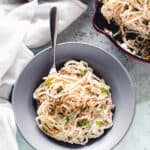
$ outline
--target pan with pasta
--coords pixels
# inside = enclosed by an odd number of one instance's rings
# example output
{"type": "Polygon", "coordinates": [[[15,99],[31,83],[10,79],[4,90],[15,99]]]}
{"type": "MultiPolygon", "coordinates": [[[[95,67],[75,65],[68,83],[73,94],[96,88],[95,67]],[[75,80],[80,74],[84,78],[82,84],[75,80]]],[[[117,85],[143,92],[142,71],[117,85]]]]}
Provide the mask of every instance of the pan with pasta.
{"type": "Polygon", "coordinates": [[[112,117],[113,116],[114,104],[112,104],[112,100],[110,91],[110,87],[106,84],[104,80],[99,78],[93,73],[93,69],[89,67],[87,63],[83,61],[70,60],[66,62],[62,68],[56,73],[51,74],[44,78],[44,82],[40,84],[38,88],[34,92],[33,96],[36,101],[38,106],[37,110],[37,114],[36,121],[37,125],[40,129],[42,131],[47,135],[59,141],[67,142],[73,144],[78,144],[83,145],[87,143],[89,139],[97,138],[104,134],[105,129],[111,128],[113,124],[112,117]]]}
{"type": "MultiPolygon", "coordinates": [[[[127,53],[129,53],[135,56],[139,59],[142,59],[146,61],[146,62],[150,62],[150,0],[97,0],[98,5],[97,12],[101,15],[95,14],[99,16],[94,20],[96,24],[96,25],[106,33],[121,43],[121,47],[127,51],[127,53]],[[95,21],[98,20],[99,18],[99,21],[95,21]]],[[[116,42],[117,44],[118,46],[118,42],[116,42]]]]}

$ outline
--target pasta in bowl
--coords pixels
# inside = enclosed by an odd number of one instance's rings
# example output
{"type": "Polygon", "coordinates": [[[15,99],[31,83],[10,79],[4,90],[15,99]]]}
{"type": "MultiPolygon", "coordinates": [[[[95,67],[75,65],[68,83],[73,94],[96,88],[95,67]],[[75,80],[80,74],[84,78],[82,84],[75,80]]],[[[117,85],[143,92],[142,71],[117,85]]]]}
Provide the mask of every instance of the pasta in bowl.
{"type": "Polygon", "coordinates": [[[83,145],[87,143],[89,139],[97,138],[104,134],[104,130],[109,128],[113,126],[112,119],[112,114],[113,116],[112,110],[114,110],[114,106],[112,102],[111,94],[109,90],[110,87],[104,82],[104,80],[98,77],[93,73],[93,69],[89,67],[87,63],[83,61],[70,60],[65,63],[64,67],[61,68],[58,73],[51,74],[44,78],[45,81],[36,89],[33,96],[36,101],[38,105],[36,121],[39,128],[47,135],[55,139],[73,144],[79,144],[83,145]]]}
{"type": "Polygon", "coordinates": [[[15,117],[18,128],[25,139],[34,149],[43,150],[51,149],[54,150],[68,150],[73,149],[90,150],[92,149],[97,150],[101,149],[104,150],[112,149],[126,134],[132,122],[135,109],[135,97],[131,80],[126,70],[118,60],[110,54],[99,48],[85,43],[71,42],[68,43],[58,44],[56,54],[58,75],[47,76],[49,72],[49,69],[52,65],[52,52],[49,47],[34,57],[32,61],[28,64],[21,74],[13,90],[12,100],[15,117]],[[67,131],[71,131],[73,133],[77,132],[80,135],[72,135],[71,139],[67,131]],[[42,126],[45,127],[44,122],[48,123],[48,127],[42,130],[42,126]],[[86,134],[94,132],[87,138],[86,134]],[[70,75],[70,69],[75,73],[70,75]],[[44,99],[45,91],[48,95],[44,99]],[[102,135],[103,131],[105,132],[100,138],[96,138],[102,135]],[[75,140],[77,136],[81,137],[75,141],[75,140]],[[87,80],[91,83],[93,84],[87,84],[87,80]],[[33,92],[36,99],[33,99],[33,92]],[[63,105],[61,105],[57,102],[63,103],[63,105]],[[103,96],[104,102],[101,101],[103,96]],[[51,137],[44,135],[46,134],[51,136],[51,137]],[[43,89],[43,96],[41,96],[42,92],[43,89]],[[52,130],[47,129],[52,127],[52,130]],[[106,128],[110,128],[111,129],[105,130],[106,128]],[[88,140],[91,138],[95,138],[95,139],[88,140]],[[113,111],[115,105],[116,109],[113,111]],[[75,83],[79,83],[76,86],[75,83]],[[77,143],[75,144],[69,144],[71,143],[77,143]],[[52,98],[53,100],[48,100],[52,98]],[[77,112],[79,116],[76,115],[77,112]],[[54,120],[56,122],[55,126],[54,120]],[[45,131],[44,133],[40,131],[45,131]],[[87,139],[88,143],[86,145],[87,139]],[[84,146],[80,144],[85,144],[84,146]]]}

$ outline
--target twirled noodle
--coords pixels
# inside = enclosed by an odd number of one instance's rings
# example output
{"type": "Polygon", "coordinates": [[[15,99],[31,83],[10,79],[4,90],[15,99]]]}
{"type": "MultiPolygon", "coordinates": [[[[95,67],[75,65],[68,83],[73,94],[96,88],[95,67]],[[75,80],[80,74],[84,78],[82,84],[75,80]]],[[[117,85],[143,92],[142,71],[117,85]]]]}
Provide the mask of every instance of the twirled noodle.
{"type": "Polygon", "coordinates": [[[111,94],[109,91],[109,86],[105,84],[104,80],[100,78],[93,74],[92,68],[88,67],[87,62],[71,60],[65,63],[64,67],[62,67],[58,73],[51,74],[44,78],[45,81],[36,89],[33,95],[34,99],[36,100],[38,105],[36,121],[39,128],[46,134],[54,139],[70,143],[80,144],[85,145],[88,141],[88,139],[100,137],[103,134],[105,129],[112,127],[112,110],[114,109],[114,105],[112,103],[111,94]]]}
{"type": "Polygon", "coordinates": [[[101,11],[104,17],[107,19],[108,23],[112,22],[110,21],[115,21],[119,26],[122,37],[122,39],[127,46],[135,53],[141,56],[146,59],[150,60],[150,0],[100,0],[103,4],[101,11]],[[134,35],[135,38],[134,39],[132,35],[130,39],[129,37],[129,33],[131,36],[131,32],[133,36],[134,35]]]}

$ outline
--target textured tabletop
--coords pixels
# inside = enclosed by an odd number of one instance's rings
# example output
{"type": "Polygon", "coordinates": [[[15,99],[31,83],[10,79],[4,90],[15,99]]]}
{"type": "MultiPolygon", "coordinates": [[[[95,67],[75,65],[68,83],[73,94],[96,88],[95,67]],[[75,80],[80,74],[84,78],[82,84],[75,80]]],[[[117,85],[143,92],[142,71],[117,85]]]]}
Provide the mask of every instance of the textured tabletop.
{"type": "MultiPolygon", "coordinates": [[[[109,40],[104,36],[96,32],[92,26],[91,19],[92,19],[93,11],[93,1],[91,0],[89,4],[89,8],[87,12],[83,15],[65,31],[59,35],[58,39],[58,43],[73,41],[86,42],[97,46],[111,53],[115,56],[121,61],[128,71],[130,75],[133,82],[135,91],[137,105],[136,103],[136,111],[134,120],[132,125],[128,133],[122,141],[115,149],[116,150],[150,150],[150,65],[148,64],[144,64],[142,63],[129,58],[121,54],[115,46],[111,44],[109,40]]],[[[20,150],[32,150],[32,148],[23,140],[22,136],[18,133],[17,138],[19,145],[20,150]]],[[[33,51],[36,53],[42,49],[34,49],[33,51]]],[[[0,0],[2,3],[2,1],[6,3],[6,1],[4,0],[0,0]]]]}

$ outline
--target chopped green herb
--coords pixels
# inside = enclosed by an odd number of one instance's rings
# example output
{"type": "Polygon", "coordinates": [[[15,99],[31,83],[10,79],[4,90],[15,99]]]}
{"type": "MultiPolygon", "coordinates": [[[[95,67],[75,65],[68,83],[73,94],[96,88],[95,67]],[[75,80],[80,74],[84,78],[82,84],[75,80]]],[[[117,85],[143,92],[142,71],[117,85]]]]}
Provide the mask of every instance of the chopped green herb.
{"type": "Polygon", "coordinates": [[[73,120],[73,115],[69,115],[71,116],[67,116],[61,119],[60,122],[61,123],[65,123],[69,122],[72,118],[73,120]]]}
{"type": "Polygon", "coordinates": [[[47,129],[44,127],[42,127],[42,130],[46,133],[48,133],[47,129]]]}
{"type": "Polygon", "coordinates": [[[69,119],[68,117],[65,117],[61,119],[60,122],[61,123],[66,123],[70,120],[69,119]]]}
{"type": "Polygon", "coordinates": [[[57,93],[63,92],[62,91],[63,89],[61,85],[59,88],[58,86],[57,93]]]}
{"type": "Polygon", "coordinates": [[[96,112],[99,113],[103,112],[103,110],[101,109],[96,109],[96,112]]]}
{"type": "Polygon", "coordinates": [[[88,108],[87,104],[85,107],[81,107],[80,110],[82,112],[83,112],[88,108]]]}
{"type": "Polygon", "coordinates": [[[82,77],[85,76],[88,71],[89,70],[85,69],[81,72],[81,75],[82,77]]]}
{"type": "Polygon", "coordinates": [[[103,87],[101,88],[101,92],[106,94],[109,95],[109,89],[107,89],[103,87]]]}
{"type": "Polygon", "coordinates": [[[90,91],[90,94],[93,95],[98,95],[96,92],[92,91],[90,91]]]}
{"type": "Polygon", "coordinates": [[[144,39],[149,40],[150,40],[150,34],[145,34],[144,37],[144,39]]]}
{"type": "Polygon", "coordinates": [[[50,110],[52,115],[56,114],[55,113],[55,109],[51,108],[50,110]]]}
{"type": "Polygon", "coordinates": [[[99,126],[103,126],[104,124],[104,122],[102,121],[96,121],[96,125],[99,126]]]}
{"type": "Polygon", "coordinates": [[[46,86],[50,86],[52,84],[50,80],[48,78],[46,81],[45,79],[44,85],[46,86]]]}
{"type": "Polygon", "coordinates": [[[90,125],[89,124],[89,123],[88,119],[81,119],[83,120],[80,120],[77,122],[77,126],[81,126],[79,127],[84,126],[90,125]]]}
{"type": "Polygon", "coordinates": [[[69,115],[71,116],[68,116],[69,121],[73,119],[74,117],[74,115],[69,115]]]}

